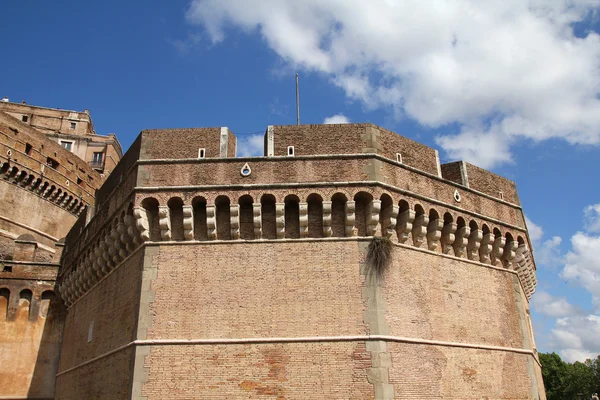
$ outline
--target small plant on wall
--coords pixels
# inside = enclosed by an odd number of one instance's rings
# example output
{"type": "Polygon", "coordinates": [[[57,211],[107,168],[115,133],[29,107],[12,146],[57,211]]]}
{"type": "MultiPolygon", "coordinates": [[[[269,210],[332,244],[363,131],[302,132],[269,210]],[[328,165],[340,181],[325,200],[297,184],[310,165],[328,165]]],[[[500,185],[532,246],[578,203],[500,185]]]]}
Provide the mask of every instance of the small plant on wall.
{"type": "Polygon", "coordinates": [[[372,279],[381,280],[391,264],[393,247],[391,240],[389,238],[381,237],[373,237],[368,247],[365,262],[365,272],[367,276],[372,279]]]}

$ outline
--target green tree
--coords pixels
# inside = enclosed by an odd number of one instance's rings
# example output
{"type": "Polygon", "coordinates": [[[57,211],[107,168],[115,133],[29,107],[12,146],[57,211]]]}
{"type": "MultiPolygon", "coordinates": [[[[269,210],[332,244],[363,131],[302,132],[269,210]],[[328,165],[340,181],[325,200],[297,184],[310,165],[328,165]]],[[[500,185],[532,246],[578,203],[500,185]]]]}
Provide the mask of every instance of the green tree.
{"type": "Polygon", "coordinates": [[[566,396],[568,384],[568,365],[561,359],[559,355],[554,352],[550,354],[544,353],[539,354],[540,361],[542,365],[542,374],[545,386],[547,399],[550,400],[567,400],[566,396]]]}

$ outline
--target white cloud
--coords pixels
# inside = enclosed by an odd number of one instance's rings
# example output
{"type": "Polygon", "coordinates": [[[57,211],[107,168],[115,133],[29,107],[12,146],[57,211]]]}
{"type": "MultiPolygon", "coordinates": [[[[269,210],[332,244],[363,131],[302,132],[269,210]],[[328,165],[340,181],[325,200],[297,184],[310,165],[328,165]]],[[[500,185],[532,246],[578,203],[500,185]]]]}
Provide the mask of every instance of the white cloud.
{"type": "Polygon", "coordinates": [[[535,223],[526,216],[525,217],[526,223],[533,248],[536,264],[539,267],[555,268],[563,262],[563,257],[560,252],[560,247],[562,240],[560,236],[555,236],[542,242],[544,234],[543,228],[535,223]]]}
{"type": "Polygon", "coordinates": [[[349,123],[350,121],[347,117],[340,113],[329,117],[326,117],[323,122],[325,124],[342,124],[349,123]]]}
{"type": "Polygon", "coordinates": [[[551,238],[542,242],[538,245],[534,245],[534,252],[537,266],[538,265],[550,268],[555,268],[564,262],[564,258],[560,251],[560,246],[562,242],[562,238],[558,236],[555,236],[551,238]]]}
{"type": "Polygon", "coordinates": [[[581,232],[577,232],[571,239],[571,244],[572,248],[565,257],[565,265],[560,275],[565,279],[577,281],[577,283],[592,294],[594,304],[600,308],[600,256],[600,236],[594,236],[581,232]]]}
{"type": "Polygon", "coordinates": [[[584,223],[585,229],[589,232],[600,232],[600,203],[588,206],[584,210],[584,218],[585,216],[584,223]]]}
{"type": "Polygon", "coordinates": [[[554,347],[558,349],[558,353],[568,362],[583,361],[588,358],[595,358],[600,352],[600,342],[598,339],[600,336],[600,315],[588,315],[586,316],[577,316],[561,318],[557,319],[555,327],[551,331],[550,339],[554,347]]]}
{"type": "Polygon", "coordinates": [[[526,224],[529,234],[530,238],[532,242],[536,243],[540,241],[543,235],[543,228],[532,221],[526,216],[525,217],[526,224]]]}
{"type": "Polygon", "coordinates": [[[235,28],[261,35],[266,44],[293,68],[324,73],[352,99],[360,100],[367,108],[387,108],[397,115],[409,117],[428,127],[435,128],[454,123],[461,127],[456,135],[438,137],[437,142],[453,158],[462,158],[487,168],[512,161],[511,149],[522,137],[538,141],[550,138],[561,138],[571,143],[600,145],[600,36],[592,32],[584,38],[575,37],[571,24],[583,20],[598,9],[600,0],[513,0],[495,1],[459,0],[455,1],[335,0],[262,0],[249,6],[245,0],[192,0],[187,15],[189,21],[203,26],[214,43],[226,40],[227,29],[235,28]]]}
{"type": "Polygon", "coordinates": [[[260,156],[264,155],[264,134],[254,134],[252,135],[242,136],[237,138],[237,155],[240,157],[256,156],[260,156]]]}
{"type": "Polygon", "coordinates": [[[539,290],[532,296],[531,303],[532,309],[545,316],[554,318],[572,316],[579,314],[579,309],[567,301],[565,297],[555,297],[545,291],[539,290]]]}

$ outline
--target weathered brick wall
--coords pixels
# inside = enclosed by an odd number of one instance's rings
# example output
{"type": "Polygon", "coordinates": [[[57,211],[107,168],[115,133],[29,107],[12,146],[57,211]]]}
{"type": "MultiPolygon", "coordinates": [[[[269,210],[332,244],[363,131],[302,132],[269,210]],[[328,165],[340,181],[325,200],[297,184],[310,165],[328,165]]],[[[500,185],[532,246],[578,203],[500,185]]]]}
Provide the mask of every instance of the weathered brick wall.
{"type": "Polygon", "coordinates": [[[0,272],[0,366],[0,398],[52,398],[54,393],[55,375],[57,370],[60,351],[64,318],[64,311],[57,297],[53,294],[53,280],[56,275],[56,268],[20,265],[13,265],[13,273],[0,272]],[[31,276],[37,280],[29,280],[26,276],[31,276]],[[52,281],[41,281],[45,278],[52,281]]]}
{"type": "Polygon", "coordinates": [[[517,310],[517,295],[521,289],[516,275],[505,270],[498,270],[435,255],[398,247],[394,251],[393,263],[385,280],[383,292],[388,312],[386,320],[393,335],[415,337],[426,339],[522,348],[526,339],[521,327],[519,314],[517,310]]]}
{"type": "MultiPolygon", "coordinates": [[[[70,345],[63,347],[60,362],[59,373],[75,367],[93,358],[97,357],[128,343],[134,339],[136,324],[136,313],[139,303],[140,266],[144,251],[138,251],[122,264],[118,268],[69,308],[65,325],[64,342],[70,345]],[[89,327],[93,320],[92,340],[88,342],[89,327]]],[[[66,398],[83,398],[87,396],[79,397],[86,391],[84,381],[89,384],[90,380],[81,380],[86,373],[80,367],[59,376],[57,382],[57,399],[66,398]]],[[[97,379],[103,376],[109,379],[118,378],[118,382],[126,383],[127,379],[122,379],[121,374],[130,371],[129,357],[118,355],[108,360],[91,364],[87,373],[103,371],[102,364],[107,363],[118,372],[101,372],[97,379]],[[120,365],[121,361],[127,365],[120,365]]],[[[110,393],[126,390],[111,382],[115,386],[110,393]]],[[[100,390],[100,386],[90,385],[90,388],[94,387],[100,390]]],[[[97,397],[101,398],[114,398],[112,397],[97,397]]]]}
{"type": "Polygon", "coordinates": [[[366,140],[362,137],[365,133],[365,124],[333,124],[329,125],[298,125],[274,126],[274,156],[287,156],[287,146],[294,146],[296,156],[323,154],[350,154],[363,153],[362,149],[366,146],[366,140]]]}
{"type": "Polygon", "coordinates": [[[228,130],[228,152],[227,157],[236,157],[237,153],[237,141],[235,136],[232,132],[228,130]]]}
{"type": "Polygon", "coordinates": [[[0,216],[5,218],[0,220],[0,228],[12,233],[17,236],[24,234],[30,234],[40,243],[52,247],[54,246],[54,241],[47,237],[36,232],[36,230],[43,232],[55,238],[59,239],[66,236],[77,217],[53,203],[47,201],[18,186],[10,184],[4,181],[0,181],[0,216]]]}
{"type": "Polygon", "coordinates": [[[469,187],[497,198],[502,198],[507,201],[517,204],[520,204],[515,183],[507,179],[488,171],[471,164],[465,163],[469,183],[469,187]]]}
{"type": "Polygon", "coordinates": [[[146,130],[141,132],[142,140],[142,147],[140,159],[169,159],[198,158],[198,148],[204,148],[206,152],[206,158],[220,157],[220,141],[221,127],[213,128],[196,128],[152,130],[146,130]]]}
{"type": "Polygon", "coordinates": [[[64,375],[59,375],[56,379],[56,400],[106,399],[107,400],[120,400],[131,399],[130,393],[130,389],[133,372],[131,367],[133,360],[133,348],[127,348],[98,360],[90,364],[85,365],[64,375]]]}
{"type": "Polygon", "coordinates": [[[362,321],[361,278],[359,272],[356,242],[268,243],[235,244],[219,244],[161,246],[158,255],[154,256],[153,264],[157,269],[157,278],[151,283],[155,298],[149,311],[153,316],[147,339],[170,338],[224,338],[231,337],[347,335],[365,333],[362,321]]]}
{"type": "Polygon", "coordinates": [[[399,153],[402,155],[402,163],[437,176],[438,175],[436,154],[434,149],[405,137],[380,127],[376,127],[378,131],[377,140],[381,147],[378,153],[389,159],[396,161],[396,154],[399,153]]]}
{"type": "MultiPolygon", "coordinates": [[[[345,336],[370,334],[385,334],[409,338],[529,349],[531,344],[520,320],[522,309],[514,292],[521,290],[512,273],[400,247],[395,248],[394,261],[382,282],[380,303],[370,295],[361,272],[362,249],[367,245],[351,241],[171,245],[160,246],[144,274],[150,278],[149,309],[139,317],[147,323],[147,335],[138,339],[230,339],[284,337],[345,336]],[[371,318],[381,312],[385,316],[374,325],[371,318]]],[[[312,398],[357,399],[372,398],[376,390],[367,378],[374,355],[368,352],[364,340],[345,342],[237,344],[152,345],[143,361],[147,382],[136,382],[148,399],[197,397],[214,399],[282,396],[295,399],[312,398]]],[[[387,352],[392,360],[387,372],[398,399],[457,398],[529,399],[541,383],[536,381],[539,368],[531,356],[496,350],[480,350],[443,346],[387,342],[387,352]]]]}
{"type": "Polygon", "coordinates": [[[395,399],[412,399],[417,400],[436,399],[538,399],[536,388],[532,390],[533,383],[529,378],[528,364],[530,356],[520,354],[491,351],[399,343],[388,343],[388,349],[392,354],[392,366],[389,371],[390,383],[394,384],[395,399]]]}
{"type": "Polygon", "coordinates": [[[459,162],[454,162],[441,165],[442,178],[452,181],[461,185],[465,185],[467,183],[463,181],[461,170],[462,161],[457,161],[459,162]]]}
{"type": "Polygon", "coordinates": [[[200,346],[171,346],[153,347],[150,355],[144,364],[149,371],[149,380],[141,394],[149,399],[187,399],[191,398],[216,400],[221,399],[293,399],[369,400],[375,398],[372,386],[367,380],[365,368],[372,362],[362,342],[341,343],[314,343],[258,345],[200,346]]]}

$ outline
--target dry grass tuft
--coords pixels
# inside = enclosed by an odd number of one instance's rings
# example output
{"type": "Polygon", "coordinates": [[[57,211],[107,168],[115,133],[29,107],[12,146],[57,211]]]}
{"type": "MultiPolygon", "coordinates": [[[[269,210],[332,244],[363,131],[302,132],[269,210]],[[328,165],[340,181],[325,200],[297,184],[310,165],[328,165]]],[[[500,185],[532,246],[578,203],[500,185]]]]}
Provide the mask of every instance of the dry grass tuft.
{"type": "Polygon", "coordinates": [[[371,241],[367,249],[367,253],[365,263],[365,271],[367,276],[379,279],[383,277],[391,262],[392,258],[393,245],[389,238],[381,237],[374,237],[371,241]]]}

